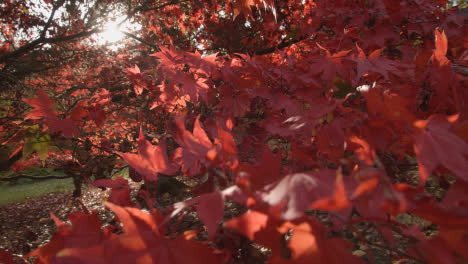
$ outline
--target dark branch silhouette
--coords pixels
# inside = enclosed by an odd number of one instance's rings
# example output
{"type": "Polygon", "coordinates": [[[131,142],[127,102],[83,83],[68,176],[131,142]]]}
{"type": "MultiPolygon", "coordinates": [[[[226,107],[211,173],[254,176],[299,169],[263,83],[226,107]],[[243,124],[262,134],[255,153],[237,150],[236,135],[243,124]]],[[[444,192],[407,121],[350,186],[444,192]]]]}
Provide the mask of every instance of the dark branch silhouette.
{"type": "Polygon", "coordinates": [[[62,175],[64,176],[58,175],[51,175],[37,176],[24,174],[20,174],[14,176],[2,178],[0,180],[3,181],[15,181],[19,179],[30,179],[37,180],[56,179],[63,179],[70,178],[73,176],[69,175],[62,175]]]}

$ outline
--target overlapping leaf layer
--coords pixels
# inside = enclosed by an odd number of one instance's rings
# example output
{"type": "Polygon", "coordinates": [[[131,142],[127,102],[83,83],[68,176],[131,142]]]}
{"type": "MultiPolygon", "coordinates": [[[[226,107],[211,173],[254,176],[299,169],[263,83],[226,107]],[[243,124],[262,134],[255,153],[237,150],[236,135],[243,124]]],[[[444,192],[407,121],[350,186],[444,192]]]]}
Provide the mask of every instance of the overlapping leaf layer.
{"type": "MultiPolygon", "coordinates": [[[[115,232],[120,226],[103,227],[95,214],[87,212],[70,215],[71,225],[56,220],[59,229],[50,243],[29,254],[38,257],[38,263],[231,263],[239,258],[241,236],[267,249],[266,258],[267,263],[362,263],[367,261],[351,253],[360,245],[370,245],[356,225],[369,223],[384,239],[394,261],[408,260],[429,263],[456,263],[467,260],[468,208],[467,77],[466,68],[468,56],[466,18],[458,14],[456,8],[445,9],[446,1],[383,0],[351,1],[190,1],[189,11],[172,4],[158,12],[178,19],[179,27],[188,32],[200,24],[206,28],[197,35],[207,48],[203,55],[180,45],[159,45],[158,50],[140,57],[127,67],[130,91],[138,105],[125,112],[125,103],[117,104],[116,91],[102,88],[91,97],[86,97],[87,91],[74,91],[73,96],[86,98],[76,103],[69,113],[54,109],[55,102],[41,89],[37,98],[23,100],[33,108],[24,119],[41,120],[45,130],[71,138],[78,138],[99,128],[109,140],[129,130],[133,134],[109,142],[96,134],[93,143],[110,153],[116,152],[144,182],[158,182],[161,177],[189,177],[197,182],[191,198],[159,211],[153,208],[155,201],[151,195],[145,195],[147,211],[130,199],[128,184],[121,178],[95,183],[113,189],[112,200],[106,204],[123,225],[123,230],[115,232]],[[205,227],[200,230],[169,233],[171,220],[190,210],[195,210],[205,227]],[[228,30],[228,17],[254,33],[237,40],[245,47],[241,50],[229,45],[216,30],[228,30]],[[412,214],[437,225],[438,233],[429,238],[424,235],[420,227],[396,222],[400,214],[412,214]],[[230,219],[223,217],[227,200],[243,205],[246,211],[230,219]],[[436,196],[426,187],[435,182],[445,185],[443,197],[436,196]],[[354,244],[336,234],[350,229],[360,242],[354,244]],[[412,238],[404,250],[394,244],[395,237],[412,238]],[[320,222],[312,216],[317,211],[328,212],[328,220],[320,222]],[[135,144],[136,148],[124,148],[125,144],[135,144]],[[197,233],[207,230],[205,239],[197,233]],[[191,15],[185,20],[180,18],[182,14],[191,15]]],[[[162,35],[155,22],[150,31],[162,35]]],[[[367,251],[367,260],[372,262],[372,253],[367,251]]],[[[110,79],[102,69],[100,77],[110,79]]]]}

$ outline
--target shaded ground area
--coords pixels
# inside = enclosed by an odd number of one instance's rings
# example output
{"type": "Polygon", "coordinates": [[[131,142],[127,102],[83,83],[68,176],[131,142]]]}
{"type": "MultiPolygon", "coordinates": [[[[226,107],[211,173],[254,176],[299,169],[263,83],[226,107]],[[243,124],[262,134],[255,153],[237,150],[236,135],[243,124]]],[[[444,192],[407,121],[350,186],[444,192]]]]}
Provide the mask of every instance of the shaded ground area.
{"type": "MultiPolygon", "coordinates": [[[[73,211],[81,210],[81,206],[78,199],[72,197],[72,191],[67,192],[55,193],[29,199],[19,202],[15,202],[5,206],[0,207],[0,248],[8,251],[19,257],[24,255],[44,244],[48,243],[56,229],[55,224],[49,215],[52,213],[63,221],[67,220],[66,216],[73,211]]],[[[103,203],[106,200],[107,192],[96,188],[86,188],[82,198],[83,204],[90,210],[95,210],[99,215],[101,220],[112,219],[110,212],[105,210],[103,203]]]]}

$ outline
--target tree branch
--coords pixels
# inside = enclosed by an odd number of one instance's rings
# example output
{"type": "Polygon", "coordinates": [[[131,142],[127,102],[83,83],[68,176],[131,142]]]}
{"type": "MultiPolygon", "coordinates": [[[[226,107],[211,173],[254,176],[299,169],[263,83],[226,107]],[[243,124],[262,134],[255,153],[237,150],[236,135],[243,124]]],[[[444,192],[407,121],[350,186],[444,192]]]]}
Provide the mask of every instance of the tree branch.
{"type": "Polygon", "coordinates": [[[75,34],[62,36],[52,38],[44,39],[44,43],[55,43],[73,40],[85,37],[88,37],[96,33],[99,33],[104,31],[103,29],[95,28],[94,29],[87,31],[83,31],[75,34]]]}
{"type": "Polygon", "coordinates": [[[54,17],[57,10],[63,5],[65,1],[61,0],[63,1],[61,1],[55,5],[54,5],[51,13],[48,20],[41,33],[40,38],[40,39],[44,39],[47,31],[54,17]]]}
{"type": "Polygon", "coordinates": [[[121,31],[123,34],[144,44],[156,50],[156,51],[160,51],[160,49],[158,45],[153,44],[146,41],[141,38],[140,38],[135,35],[128,32],[125,32],[121,31]]]}
{"type": "Polygon", "coordinates": [[[66,175],[60,176],[62,175],[54,175],[36,176],[24,174],[20,174],[10,177],[0,178],[0,181],[14,181],[19,179],[22,178],[37,180],[54,179],[63,179],[70,178],[73,176],[66,175]]]}
{"type": "Polygon", "coordinates": [[[6,54],[0,57],[0,63],[5,62],[10,59],[21,56],[32,50],[36,47],[42,44],[51,43],[55,43],[73,40],[85,37],[88,37],[96,33],[102,32],[104,30],[97,28],[87,31],[83,31],[75,34],[55,37],[51,38],[39,38],[23,46],[16,50],[6,54]]]}

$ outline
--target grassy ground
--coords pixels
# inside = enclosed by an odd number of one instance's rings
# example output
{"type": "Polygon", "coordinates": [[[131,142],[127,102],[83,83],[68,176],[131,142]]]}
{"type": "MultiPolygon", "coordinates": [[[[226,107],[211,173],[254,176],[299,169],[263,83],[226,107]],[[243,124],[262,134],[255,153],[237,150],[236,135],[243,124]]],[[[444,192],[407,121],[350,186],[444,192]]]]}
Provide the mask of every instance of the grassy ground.
{"type": "MultiPolygon", "coordinates": [[[[73,180],[72,178],[62,179],[38,180],[20,179],[17,184],[11,184],[7,182],[2,183],[0,177],[0,206],[3,206],[13,202],[21,201],[51,193],[64,192],[74,190],[73,180]]],[[[43,175],[66,175],[62,172],[55,171],[52,169],[37,168],[24,172],[27,174],[38,176],[43,175]]],[[[117,171],[114,173],[121,177],[128,178],[128,168],[117,171]]],[[[86,184],[82,187],[85,188],[86,184]]]]}
{"type": "Polygon", "coordinates": [[[0,185],[0,206],[2,206],[13,202],[26,200],[30,198],[40,196],[45,194],[52,193],[70,191],[74,189],[73,180],[74,179],[69,178],[65,179],[55,179],[25,182],[13,185],[8,184],[8,183],[0,185]]]}

